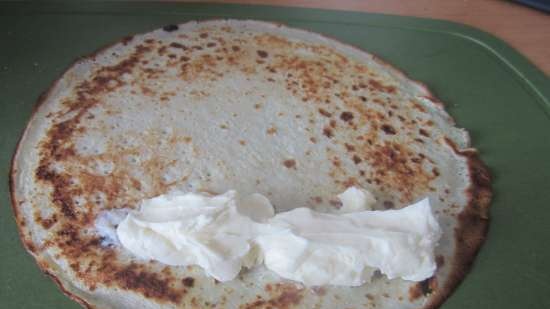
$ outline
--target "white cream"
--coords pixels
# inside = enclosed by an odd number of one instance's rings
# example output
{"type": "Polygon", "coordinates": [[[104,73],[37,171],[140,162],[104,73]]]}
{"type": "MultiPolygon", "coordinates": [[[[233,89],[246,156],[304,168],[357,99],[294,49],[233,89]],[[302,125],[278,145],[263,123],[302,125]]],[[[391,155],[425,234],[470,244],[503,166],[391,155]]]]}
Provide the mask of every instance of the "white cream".
{"type": "MultiPolygon", "coordinates": [[[[118,226],[116,232],[121,244],[134,254],[142,258],[156,260],[169,265],[199,265],[211,276],[220,281],[234,280],[243,267],[253,267],[263,262],[266,267],[282,277],[301,282],[307,285],[334,285],[357,286],[369,281],[374,270],[378,269],[389,278],[400,278],[413,281],[420,281],[432,276],[436,268],[433,251],[441,235],[439,226],[432,212],[428,199],[399,210],[375,211],[362,211],[340,214],[319,213],[307,208],[298,208],[275,215],[269,200],[259,193],[240,199],[234,190],[217,196],[177,192],[142,201],[139,211],[132,211],[118,226]]],[[[354,188],[339,196],[346,210],[363,209],[375,201],[369,191],[354,188]]]]}
{"type": "MultiPolygon", "coordinates": [[[[234,279],[240,271],[243,264],[255,264],[256,257],[249,256],[254,250],[251,240],[259,234],[264,226],[237,211],[236,191],[229,191],[224,194],[212,197],[193,193],[176,193],[164,195],[142,201],[139,211],[130,213],[118,226],[117,231],[118,238],[124,247],[139,257],[156,260],[169,265],[199,265],[211,276],[220,281],[226,281],[234,279]]],[[[270,212],[264,208],[254,215],[261,217],[270,212]]],[[[259,202],[258,206],[266,206],[259,202]]]]}
{"type": "Polygon", "coordinates": [[[339,209],[339,213],[346,213],[362,211],[367,210],[372,210],[372,209],[376,202],[376,200],[372,194],[372,193],[364,189],[352,186],[337,196],[342,203],[342,207],[339,209]]]}

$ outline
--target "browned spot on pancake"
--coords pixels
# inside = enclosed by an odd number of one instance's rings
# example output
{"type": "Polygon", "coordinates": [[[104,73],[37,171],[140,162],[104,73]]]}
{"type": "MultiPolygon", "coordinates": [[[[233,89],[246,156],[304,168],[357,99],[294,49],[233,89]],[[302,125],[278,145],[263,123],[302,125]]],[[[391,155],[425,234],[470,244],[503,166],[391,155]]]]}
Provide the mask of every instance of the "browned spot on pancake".
{"type": "Polygon", "coordinates": [[[37,177],[37,179],[51,183],[53,187],[53,191],[51,195],[51,199],[54,205],[56,205],[63,215],[67,218],[72,220],[76,219],[76,214],[73,208],[73,202],[72,197],[75,192],[71,189],[69,180],[69,176],[65,174],[58,174],[51,171],[48,167],[42,165],[37,168],[35,176],[37,177]]]}
{"type": "Polygon", "coordinates": [[[264,58],[268,57],[268,53],[265,51],[261,50],[257,50],[257,53],[259,57],[264,58]]]}
{"type": "Polygon", "coordinates": [[[56,239],[59,243],[58,244],[65,252],[68,255],[74,256],[76,254],[81,254],[76,250],[81,251],[84,245],[84,241],[79,237],[78,229],[74,226],[70,224],[65,224],[61,229],[57,231],[57,236],[60,236],[56,239]]]}
{"type": "Polygon", "coordinates": [[[419,134],[426,137],[430,137],[430,135],[427,131],[423,129],[419,129],[419,134]]]}
{"type": "Polygon", "coordinates": [[[353,155],[352,159],[355,164],[358,164],[362,162],[362,159],[357,155],[353,155]]]}
{"type": "Polygon", "coordinates": [[[420,111],[421,112],[426,112],[425,108],[422,105],[415,101],[412,101],[413,107],[414,108],[420,111]]]}
{"type": "MultiPolygon", "coordinates": [[[[244,309],[264,308],[267,308],[267,301],[266,301],[262,299],[259,299],[255,301],[244,305],[239,306],[239,308],[244,309]]],[[[261,296],[256,296],[259,297],[261,296]]]]}
{"type": "Polygon", "coordinates": [[[322,108],[319,108],[318,110],[320,114],[326,117],[331,117],[332,115],[331,113],[322,108]]]}
{"type": "Polygon", "coordinates": [[[69,265],[73,271],[78,272],[79,272],[80,268],[80,264],[76,262],[74,263],[72,263],[69,265]]]}
{"type": "Polygon", "coordinates": [[[412,301],[416,300],[417,299],[423,295],[422,291],[422,287],[417,284],[414,284],[409,290],[409,300],[412,301]]]}
{"type": "Polygon", "coordinates": [[[422,158],[413,157],[409,160],[412,160],[410,161],[416,164],[420,164],[422,162],[422,158]]]}
{"type": "Polygon", "coordinates": [[[368,300],[373,301],[374,301],[374,296],[372,294],[368,294],[368,292],[365,296],[368,300]]]}
{"type": "Polygon", "coordinates": [[[184,286],[190,288],[194,286],[195,279],[191,277],[184,277],[186,278],[182,279],[182,282],[184,286]]]}
{"type": "Polygon", "coordinates": [[[396,89],[395,88],[394,86],[386,86],[381,83],[378,81],[373,79],[369,79],[368,84],[376,90],[378,91],[390,93],[394,93],[396,89]]]}
{"type": "Polygon", "coordinates": [[[242,140],[239,140],[239,144],[243,146],[246,145],[246,141],[242,140]]]}
{"type": "Polygon", "coordinates": [[[442,267],[443,266],[445,261],[445,257],[442,255],[437,255],[436,258],[436,264],[438,268],[442,267]]]}
{"type": "Polygon", "coordinates": [[[56,222],[57,224],[57,214],[55,214],[55,213],[48,218],[42,218],[39,213],[35,213],[35,222],[39,223],[45,229],[50,229],[56,222]]]}
{"type": "Polygon", "coordinates": [[[148,298],[155,299],[158,301],[169,301],[173,303],[179,303],[185,291],[177,291],[172,288],[170,279],[160,279],[158,275],[154,273],[149,273],[140,269],[136,264],[130,264],[130,265],[114,273],[113,278],[119,283],[121,288],[140,292],[148,298]]]}
{"type": "Polygon", "coordinates": [[[345,143],[344,145],[347,151],[350,152],[354,152],[356,150],[355,146],[351,145],[352,144],[345,143]]]}
{"type": "Polygon", "coordinates": [[[143,86],[140,86],[141,92],[146,96],[154,96],[155,94],[155,92],[151,89],[149,87],[145,86],[141,85],[143,86]]]}
{"type": "Polygon", "coordinates": [[[296,169],[296,161],[293,159],[288,159],[283,161],[283,164],[285,167],[290,169],[291,168],[296,169]]]}
{"type": "Polygon", "coordinates": [[[353,113],[349,112],[345,111],[347,112],[342,112],[340,115],[340,119],[346,122],[347,122],[351,121],[354,117],[353,113]]]}
{"type": "Polygon", "coordinates": [[[287,308],[293,305],[299,305],[303,297],[302,292],[294,287],[293,286],[283,287],[280,295],[268,301],[270,304],[277,308],[287,308]]]}
{"type": "Polygon", "coordinates": [[[272,135],[276,134],[277,133],[277,129],[275,127],[271,127],[267,129],[266,132],[267,134],[272,135]]]}
{"type": "Polygon", "coordinates": [[[80,120],[74,118],[62,122],[56,125],[50,129],[47,133],[49,137],[49,143],[43,145],[42,152],[42,156],[48,156],[52,159],[59,161],[64,160],[74,155],[75,153],[74,147],[72,142],[68,141],[68,139],[73,133],[76,129],[80,120]]]}
{"type": "Polygon", "coordinates": [[[201,38],[207,38],[208,37],[208,33],[202,33],[198,36],[201,38]]]}
{"type": "Polygon", "coordinates": [[[331,128],[330,127],[326,127],[323,129],[323,133],[326,137],[331,138],[333,137],[333,132],[331,128]]]}
{"type": "Polygon", "coordinates": [[[258,295],[258,299],[252,302],[239,306],[239,308],[244,309],[257,309],[259,308],[266,309],[270,308],[275,309],[287,309],[300,307],[299,306],[304,296],[304,290],[296,288],[294,285],[286,284],[282,284],[278,283],[269,287],[270,299],[265,299],[258,295]]]}
{"type": "Polygon", "coordinates": [[[35,246],[29,239],[28,241],[24,241],[24,243],[27,249],[31,252],[36,253],[37,251],[35,246]]]}
{"type": "Polygon", "coordinates": [[[169,44],[170,47],[184,50],[185,50],[189,49],[184,45],[180,43],[174,42],[173,42],[169,44]]]}
{"type": "Polygon", "coordinates": [[[159,56],[164,56],[166,54],[167,50],[167,46],[163,46],[165,45],[162,46],[157,49],[157,52],[159,56]]]}
{"type": "Polygon", "coordinates": [[[384,133],[388,134],[389,135],[395,135],[397,133],[393,126],[392,126],[388,124],[384,124],[380,127],[384,133]]]}
{"type": "Polygon", "coordinates": [[[161,274],[165,275],[169,275],[167,276],[171,275],[172,272],[170,268],[168,267],[170,266],[166,266],[162,269],[161,274]]]}
{"type": "Polygon", "coordinates": [[[358,180],[354,177],[348,177],[343,183],[344,187],[348,188],[353,186],[358,185],[358,180]]]}
{"type": "Polygon", "coordinates": [[[125,177],[120,176],[119,178],[117,174],[110,176],[103,176],[92,174],[85,172],[81,172],[80,177],[82,188],[84,192],[103,192],[106,196],[107,201],[114,201],[120,194],[123,190],[123,185],[127,179],[130,183],[132,180],[125,177]]]}
{"type": "Polygon", "coordinates": [[[131,183],[133,188],[139,191],[140,191],[142,187],[141,186],[141,182],[134,178],[131,178],[131,183]]]}
{"type": "Polygon", "coordinates": [[[393,202],[391,201],[384,201],[383,204],[384,208],[387,209],[393,209],[395,206],[393,202]]]}
{"type": "Polygon", "coordinates": [[[421,164],[414,163],[410,160],[413,153],[405,145],[395,142],[390,142],[386,141],[381,145],[368,145],[365,149],[366,152],[364,157],[371,165],[374,169],[375,175],[380,175],[375,180],[386,187],[402,194],[401,202],[411,202],[415,192],[421,192],[429,187],[430,181],[435,177],[426,171],[421,164]]]}
{"type": "Polygon", "coordinates": [[[426,296],[430,294],[437,289],[437,280],[434,276],[423,281],[419,282],[415,284],[409,288],[409,301],[413,301],[417,299],[422,296],[426,296]]]}

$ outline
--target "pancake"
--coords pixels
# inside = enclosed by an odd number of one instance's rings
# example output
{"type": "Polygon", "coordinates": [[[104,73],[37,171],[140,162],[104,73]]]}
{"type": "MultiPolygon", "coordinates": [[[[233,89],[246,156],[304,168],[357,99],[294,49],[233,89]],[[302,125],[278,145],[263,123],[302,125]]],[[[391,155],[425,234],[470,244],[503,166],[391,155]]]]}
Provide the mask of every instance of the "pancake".
{"type": "Polygon", "coordinates": [[[440,102],[422,84],[408,79],[405,75],[373,55],[315,33],[260,21],[215,20],[174,25],[125,39],[75,62],[42,97],[21,139],[13,159],[10,184],[13,207],[21,239],[42,270],[50,276],[68,296],[90,308],[434,308],[442,303],[466,274],[486,234],[491,193],[489,173],[472,147],[466,130],[457,127],[440,102]],[[419,283],[379,276],[361,287],[322,286],[309,288],[282,278],[262,267],[242,272],[236,280],[222,283],[210,278],[198,267],[176,267],[139,259],[100,233],[95,223],[98,216],[105,210],[136,208],[138,202],[173,190],[222,193],[232,188],[246,195],[257,191],[270,199],[278,212],[305,206],[324,212],[340,206],[336,195],[353,185],[368,189],[378,199],[374,209],[397,209],[428,196],[444,233],[435,252],[439,266],[434,277],[419,283]]]}

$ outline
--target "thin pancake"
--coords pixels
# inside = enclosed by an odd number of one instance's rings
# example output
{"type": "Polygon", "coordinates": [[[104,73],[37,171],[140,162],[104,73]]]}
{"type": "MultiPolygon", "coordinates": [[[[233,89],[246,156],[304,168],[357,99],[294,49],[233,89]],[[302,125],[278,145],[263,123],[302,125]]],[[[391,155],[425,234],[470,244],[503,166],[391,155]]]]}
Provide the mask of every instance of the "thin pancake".
{"type": "Polygon", "coordinates": [[[42,98],[22,138],[13,161],[11,176],[12,201],[22,240],[42,269],[53,277],[67,294],[88,307],[109,308],[139,307],[286,308],[400,308],[435,307],[445,299],[465,274],[485,236],[491,192],[488,172],[469,144],[467,131],[454,127],[454,122],[428,90],[370,54],[311,32],[258,21],[217,20],[173,25],[121,41],[75,63],[42,98]],[[222,284],[206,276],[199,267],[170,267],[154,262],[140,260],[100,236],[93,222],[102,209],[133,208],[139,201],[174,189],[221,192],[233,188],[245,194],[259,191],[271,199],[278,211],[304,205],[321,210],[339,206],[334,196],[352,184],[368,188],[378,199],[377,209],[398,208],[429,195],[444,232],[436,253],[440,265],[433,279],[418,283],[376,277],[372,282],[356,288],[327,286],[310,289],[282,279],[262,268],[242,272],[240,279],[222,284]]]}

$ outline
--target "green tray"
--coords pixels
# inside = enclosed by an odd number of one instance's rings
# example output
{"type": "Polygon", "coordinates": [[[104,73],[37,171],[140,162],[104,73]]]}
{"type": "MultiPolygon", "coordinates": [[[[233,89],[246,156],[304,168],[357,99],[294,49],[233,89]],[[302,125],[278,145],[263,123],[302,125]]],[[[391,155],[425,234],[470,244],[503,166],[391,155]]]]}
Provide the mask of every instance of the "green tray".
{"type": "Polygon", "coordinates": [[[467,128],[493,175],[495,197],[491,207],[491,223],[488,238],[479,255],[471,272],[443,308],[550,308],[550,168],[550,82],[546,76],[510,47],[492,36],[472,28],[444,21],[361,13],[261,6],[140,3],[118,3],[0,4],[0,137],[0,166],[4,176],[0,180],[0,308],[80,308],[63,295],[49,278],[42,274],[20,244],[9,201],[7,178],[11,155],[37,98],[74,60],[126,35],[151,30],[170,23],[180,23],[188,20],[221,17],[226,18],[247,18],[277,21],[329,35],[372,52],[408,73],[412,78],[425,82],[445,104],[460,126],[467,128]]]}

